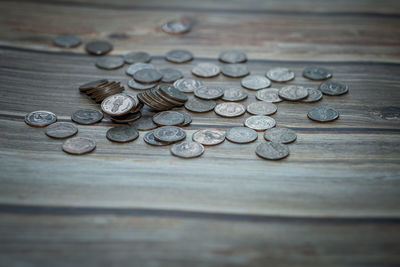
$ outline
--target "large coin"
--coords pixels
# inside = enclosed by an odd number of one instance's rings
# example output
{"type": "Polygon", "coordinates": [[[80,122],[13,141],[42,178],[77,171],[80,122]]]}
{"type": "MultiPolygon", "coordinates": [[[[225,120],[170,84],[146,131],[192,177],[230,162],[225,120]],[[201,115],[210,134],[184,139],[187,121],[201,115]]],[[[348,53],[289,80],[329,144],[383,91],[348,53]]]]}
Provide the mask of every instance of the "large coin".
{"type": "Polygon", "coordinates": [[[220,73],[220,69],[217,65],[210,63],[199,63],[199,64],[195,66],[192,70],[192,73],[197,76],[205,78],[215,77],[216,76],[220,73]]]}
{"type": "Polygon", "coordinates": [[[224,131],[214,130],[204,129],[206,130],[200,130],[194,133],[192,136],[193,141],[195,141],[208,146],[216,145],[222,143],[225,139],[225,133],[224,131]]]}
{"type": "Polygon", "coordinates": [[[127,114],[136,104],[134,99],[125,94],[116,94],[108,97],[102,101],[101,106],[103,112],[111,116],[121,116],[127,114]]]}
{"type": "Polygon", "coordinates": [[[165,59],[171,62],[176,63],[184,63],[192,60],[193,59],[193,55],[190,51],[186,50],[171,50],[166,54],[165,59]]]}
{"type": "Polygon", "coordinates": [[[232,142],[242,144],[249,143],[255,141],[258,137],[258,136],[257,132],[252,129],[245,127],[233,127],[226,132],[226,139],[232,142]]]}
{"type": "Polygon", "coordinates": [[[195,112],[200,112],[198,113],[207,112],[213,110],[216,105],[216,102],[212,100],[204,100],[196,98],[190,98],[185,104],[185,108],[190,111],[195,112]]]}
{"type": "Polygon", "coordinates": [[[282,159],[288,156],[289,154],[289,150],[287,146],[283,144],[272,142],[268,142],[266,143],[262,143],[257,146],[256,149],[255,153],[260,157],[264,159],[273,160],[277,160],[282,159]]]}
{"type": "Polygon", "coordinates": [[[203,83],[200,81],[196,79],[188,78],[183,78],[185,79],[180,79],[174,82],[174,87],[176,87],[179,91],[188,93],[191,92],[195,92],[193,91],[203,86],[203,83]]]}
{"type": "Polygon", "coordinates": [[[117,126],[119,127],[114,127],[109,129],[106,134],[107,139],[111,140],[110,141],[122,143],[130,142],[138,138],[139,134],[137,130],[134,127],[130,126],[117,126]]]}
{"type": "Polygon", "coordinates": [[[327,122],[335,120],[339,117],[339,112],[332,108],[327,106],[317,106],[319,107],[315,107],[308,111],[308,118],[310,118],[312,120],[320,122],[327,122]]]}
{"type": "Polygon", "coordinates": [[[93,41],[86,44],[85,48],[88,53],[95,55],[103,55],[109,53],[113,48],[113,47],[109,42],[103,41],[93,41]]]}
{"type": "Polygon", "coordinates": [[[277,110],[277,106],[274,104],[270,102],[262,101],[258,101],[252,103],[247,106],[247,112],[254,115],[269,115],[274,114],[277,110]]]}
{"type": "Polygon", "coordinates": [[[220,88],[216,87],[203,86],[203,87],[198,88],[194,91],[194,95],[199,98],[206,100],[210,100],[217,99],[223,96],[224,92],[224,90],[220,88]]]}
{"type": "Polygon", "coordinates": [[[263,76],[259,75],[249,75],[241,80],[241,85],[246,88],[252,90],[258,90],[269,87],[271,85],[271,81],[267,78],[263,76]]]}
{"type": "Polygon", "coordinates": [[[170,144],[170,142],[165,142],[159,141],[154,138],[154,131],[149,131],[151,132],[146,133],[143,139],[148,144],[155,146],[165,146],[170,144]]]}
{"type": "Polygon", "coordinates": [[[157,125],[166,126],[173,126],[182,124],[184,121],[184,115],[178,112],[174,111],[165,111],[157,113],[153,116],[153,120],[157,125]]]}
{"type": "Polygon", "coordinates": [[[60,47],[69,48],[75,47],[81,44],[81,39],[78,37],[74,35],[59,35],[53,39],[54,44],[60,47]]]}
{"type": "Polygon", "coordinates": [[[268,141],[270,141],[278,143],[290,143],[295,141],[297,137],[296,132],[291,129],[283,127],[277,127],[266,130],[264,134],[264,138],[268,141]]]}
{"type": "Polygon", "coordinates": [[[316,102],[317,101],[321,100],[323,96],[321,92],[321,91],[318,90],[313,88],[307,88],[308,94],[309,95],[305,98],[301,100],[301,102],[308,103],[316,102]]]}
{"type": "Polygon", "coordinates": [[[244,106],[244,105],[237,103],[229,103],[226,102],[216,105],[214,110],[216,114],[221,116],[224,117],[235,117],[240,116],[244,114],[246,110],[244,106]]]}
{"type": "Polygon", "coordinates": [[[271,89],[264,89],[257,91],[256,96],[257,99],[263,101],[275,103],[281,102],[284,100],[279,97],[279,89],[273,88],[269,88],[271,89]]]}
{"type": "Polygon", "coordinates": [[[47,111],[33,111],[25,116],[25,122],[29,125],[35,127],[44,127],[49,125],[57,121],[57,118],[55,114],[51,112],[47,111]]]}
{"type": "Polygon", "coordinates": [[[333,81],[325,81],[320,84],[319,89],[323,94],[332,96],[336,96],[344,94],[348,92],[348,86],[345,84],[333,81]]]}
{"type": "Polygon", "coordinates": [[[62,146],[63,151],[67,152],[67,153],[76,155],[80,155],[88,153],[92,151],[96,148],[96,143],[93,139],[82,137],[75,137],[65,141],[62,146]]]}
{"type": "Polygon", "coordinates": [[[123,66],[124,65],[124,61],[122,57],[106,56],[107,57],[102,57],[97,60],[96,62],[96,66],[99,68],[108,70],[112,70],[117,69],[123,66]]]}
{"type": "Polygon", "coordinates": [[[161,81],[165,83],[171,83],[177,81],[177,80],[182,78],[183,76],[182,72],[176,69],[170,68],[164,68],[159,70],[159,72],[163,75],[161,81]]]}
{"type": "Polygon", "coordinates": [[[222,66],[221,71],[224,75],[229,77],[236,78],[244,77],[250,73],[247,67],[247,65],[243,64],[226,64],[222,66]]]}
{"type": "Polygon", "coordinates": [[[276,125],[276,123],[274,119],[270,117],[261,115],[256,115],[250,117],[245,120],[244,125],[249,128],[253,129],[257,131],[263,131],[272,128],[276,125]]]}
{"type": "Polygon", "coordinates": [[[135,63],[131,65],[126,69],[126,73],[131,76],[133,76],[137,71],[145,69],[155,69],[154,65],[145,63],[135,63]]]}
{"type": "Polygon", "coordinates": [[[128,86],[134,89],[141,90],[145,90],[153,88],[157,85],[157,83],[151,84],[144,84],[136,82],[134,79],[130,79],[128,82],[128,86]]]}
{"type": "Polygon", "coordinates": [[[161,80],[163,76],[160,72],[154,69],[143,69],[138,71],[133,74],[133,78],[138,82],[143,83],[153,83],[157,82],[161,80]]]}
{"type": "Polygon", "coordinates": [[[162,30],[167,33],[172,34],[183,34],[189,32],[191,28],[191,26],[190,24],[183,21],[175,20],[171,20],[173,21],[169,21],[162,25],[162,30]]]}
{"type": "Polygon", "coordinates": [[[295,76],[294,72],[286,68],[276,68],[269,70],[265,75],[271,80],[275,82],[286,82],[294,79],[295,77],[295,76]]]}
{"type": "Polygon", "coordinates": [[[71,115],[71,119],[75,122],[80,124],[87,125],[94,124],[101,121],[103,118],[103,113],[97,110],[91,109],[81,109],[76,111],[71,115]]]}
{"type": "Polygon", "coordinates": [[[228,50],[221,52],[219,56],[219,60],[225,63],[242,63],[246,61],[247,61],[247,59],[246,55],[243,51],[235,50],[228,50]]]}
{"type": "Polygon", "coordinates": [[[178,143],[171,146],[170,150],[172,155],[183,158],[193,158],[201,156],[204,152],[204,147],[200,143],[191,141],[185,141],[178,143]]]}
{"type": "Polygon", "coordinates": [[[239,88],[229,88],[224,90],[224,94],[222,98],[222,100],[229,101],[241,101],[247,98],[248,97],[248,93],[243,89],[239,88]]]}
{"type": "Polygon", "coordinates": [[[279,97],[280,97],[286,100],[293,101],[297,101],[306,98],[308,95],[308,90],[305,88],[301,86],[291,85],[283,87],[279,90],[279,97]]]}
{"type": "Polygon", "coordinates": [[[124,55],[124,59],[125,63],[129,64],[140,63],[147,63],[151,61],[152,57],[148,53],[144,52],[130,52],[124,55]]]}
{"type": "Polygon", "coordinates": [[[138,120],[134,122],[133,122],[129,124],[137,129],[137,130],[142,131],[146,131],[154,129],[158,127],[153,121],[153,116],[148,115],[144,115],[138,120]]]}
{"type": "Polygon", "coordinates": [[[57,122],[46,127],[45,132],[45,134],[49,136],[50,137],[60,139],[66,138],[75,135],[78,131],[77,127],[74,124],[65,122],[57,122]]]}
{"type": "Polygon", "coordinates": [[[314,80],[324,80],[328,79],[332,77],[332,73],[328,70],[324,68],[315,66],[307,66],[303,71],[303,76],[309,79],[314,80]]]}
{"type": "Polygon", "coordinates": [[[179,90],[173,86],[165,84],[160,85],[160,86],[158,91],[165,96],[179,102],[183,103],[187,101],[188,99],[188,97],[183,93],[179,90]]]}
{"type": "Polygon", "coordinates": [[[164,126],[154,130],[154,136],[156,140],[164,142],[176,142],[182,140],[186,137],[186,132],[179,127],[173,126],[164,126]]]}

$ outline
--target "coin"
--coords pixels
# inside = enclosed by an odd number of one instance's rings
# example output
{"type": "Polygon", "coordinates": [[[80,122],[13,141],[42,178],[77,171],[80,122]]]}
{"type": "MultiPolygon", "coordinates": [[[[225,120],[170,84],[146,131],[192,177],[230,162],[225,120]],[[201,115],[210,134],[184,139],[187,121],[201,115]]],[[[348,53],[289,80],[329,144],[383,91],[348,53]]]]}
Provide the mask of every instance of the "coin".
{"type": "Polygon", "coordinates": [[[197,89],[203,86],[203,83],[200,81],[196,79],[186,78],[182,79],[180,79],[174,82],[174,87],[176,87],[179,91],[184,92],[188,92],[186,93],[193,92],[197,89]]]}
{"type": "Polygon", "coordinates": [[[80,124],[87,125],[94,124],[101,121],[103,118],[103,113],[97,110],[91,109],[81,109],[74,112],[71,117],[72,121],[73,121],[80,124]]]}
{"type": "Polygon", "coordinates": [[[308,96],[305,98],[301,100],[301,102],[308,103],[315,102],[321,100],[323,96],[322,95],[321,91],[318,90],[313,88],[306,88],[308,92],[308,96]]]}
{"type": "Polygon", "coordinates": [[[224,90],[224,94],[222,98],[222,100],[229,101],[241,101],[247,98],[248,97],[248,93],[244,90],[240,88],[230,88],[224,90]]]}
{"type": "Polygon", "coordinates": [[[127,114],[136,104],[134,99],[125,94],[119,93],[121,94],[118,94],[112,95],[103,100],[101,104],[101,109],[102,107],[103,112],[111,116],[121,116],[127,114]]]}
{"type": "Polygon", "coordinates": [[[216,102],[212,100],[204,100],[196,98],[191,98],[184,105],[187,110],[194,112],[202,113],[203,112],[207,112],[213,110],[216,105],[216,102]]]}
{"type": "Polygon", "coordinates": [[[204,148],[203,145],[197,142],[189,141],[184,141],[179,143],[178,143],[171,146],[170,150],[172,155],[183,158],[193,158],[201,156],[204,152],[204,148]]]}
{"type": "Polygon", "coordinates": [[[163,75],[158,71],[154,69],[143,69],[138,71],[133,74],[133,78],[138,82],[143,83],[153,83],[157,82],[161,80],[163,75]]]}
{"type": "Polygon", "coordinates": [[[141,113],[139,112],[135,112],[137,113],[130,113],[120,116],[114,117],[110,116],[110,119],[115,122],[118,123],[127,123],[135,121],[141,118],[141,113]]]}
{"type": "Polygon", "coordinates": [[[267,143],[262,143],[257,146],[256,149],[255,153],[260,157],[264,159],[273,160],[277,160],[282,159],[288,156],[289,154],[289,150],[287,146],[283,144],[272,142],[265,142],[267,143]]]}
{"type": "Polygon", "coordinates": [[[191,27],[191,25],[185,21],[176,20],[172,20],[167,22],[162,25],[162,30],[167,33],[172,34],[184,34],[190,31],[191,27]]]}
{"type": "Polygon", "coordinates": [[[274,127],[264,132],[264,138],[268,141],[270,141],[278,143],[290,143],[295,141],[297,137],[296,132],[291,129],[283,127],[274,127]]]}
{"type": "Polygon", "coordinates": [[[270,117],[261,115],[254,115],[256,116],[251,116],[245,120],[244,125],[249,128],[253,129],[257,131],[263,131],[272,128],[276,125],[276,123],[274,119],[270,117]]]}
{"type": "Polygon", "coordinates": [[[179,113],[183,114],[184,118],[184,122],[179,125],[179,126],[183,126],[181,127],[189,125],[192,121],[192,119],[191,115],[186,112],[181,112],[179,113]]]}
{"type": "Polygon", "coordinates": [[[312,120],[320,122],[327,122],[335,120],[339,117],[339,112],[337,111],[333,108],[326,106],[317,106],[308,111],[308,118],[310,118],[312,120]]]}
{"type": "Polygon", "coordinates": [[[113,48],[113,47],[109,42],[105,41],[93,41],[86,44],[85,48],[88,53],[95,55],[103,55],[109,53],[113,48]]]}
{"type": "Polygon", "coordinates": [[[57,121],[57,117],[54,113],[47,111],[33,111],[25,116],[25,121],[29,126],[38,127],[44,127],[49,125],[57,121]]]}
{"type": "Polygon", "coordinates": [[[68,139],[63,143],[62,147],[63,151],[67,152],[67,153],[76,155],[80,155],[88,153],[92,151],[96,148],[96,143],[93,139],[82,137],[75,137],[73,138],[68,139]]]}
{"type": "Polygon", "coordinates": [[[220,72],[220,68],[216,65],[212,63],[199,63],[192,69],[192,73],[197,76],[205,78],[209,78],[217,76],[220,72]]]}
{"type": "Polygon", "coordinates": [[[226,64],[222,66],[221,71],[224,75],[229,77],[236,78],[244,77],[250,73],[246,65],[244,64],[226,64]]]}
{"type": "Polygon", "coordinates": [[[336,96],[344,94],[348,92],[348,86],[345,84],[339,82],[331,81],[325,81],[320,84],[319,89],[323,94],[332,96],[336,96]]]}
{"type": "Polygon", "coordinates": [[[308,90],[305,88],[301,86],[290,85],[288,86],[282,87],[279,91],[279,97],[283,98],[283,99],[291,101],[295,101],[303,99],[307,97],[308,95],[308,90]]]}
{"type": "Polygon", "coordinates": [[[155,146],[165,146],[170,144],[170,142],[166,142],[158,141],[154,138],[154,131],[149,131],[151,132],[146,133],[143,139],[148,144],[155,146]]]}
{"type": "Polygon", "coordinates": [[[186,132],[179,127],[173,126],[163,126],[154,130],[154,136],[156,140],[166,142],[176,142],[182,140],[186,137],[186,132]]]}
{"type": "Polygon", "coordinates": [[[194,91],[194,95],[199,98],[206,100],[210,100],[217,99],[223,96],[224,92],[224,90],[220,88],[216,87],[203,86],[203,87],[198,88],[194,91]]]}
{"type": "Polygon", "coordinates": [[[79,89],[82,92],[88,91],[88,90],[96,88],[99,86],[106,84],[109,81],[105,79],[99,79],[101,80],[97,80],[86,83],[80,86],[79,89]]]}
{"type": "Polygon", "coordinates": [[[162,112],[156,113],[153,117],[153,122],[157,124],[157,125],[168,126],[180,125],[181,124],[184,122],[184,115],[178,112],[174,111],[164,111],[162,112]]]}
{"type": "Polygon", "coordinates": [[[183,93],[173,86],[165,84],[160,85],[160,86],[158,91],[165,96],[172,99],[183,103],[187,101],[188,99],[188,97],[183,93]]]}
{"type": "Polygon", "coordinates": [[[193,59],[193,55],[190,51],[186,50],[172,50],[168,52],[165,57],[166,60],[175,63],[184,63],[192,60],[193,59]]]}
{"type": "Polygon", "coordinates": [[[214,130],[204,129],[206,130],[200,130],[194,133],[192,136],[193,141],[195,141],[203,145],[212,146],[212,145],[216,145],[222,143],[225,139],[225,133],[224,131],[214,130]]]}
{"type": "Polygon", "coordinates": [[[154,129],[158,127],[153,121],[153,116],[148,115],[144,115],[138,120],[134,122],[133,122],[129,124],[137,129],[137,130],[142,131],[146,131],[154,129]]]}
{"type": "Polygon", "coordinates": [[[252,103],[247,106],[247,112],[254,115],[269,115],[274,114],[277,110],[277,106],[270,102],[262,101],[258,101],[252,103]]]}
{"type": "Polygon", "coordinates": [[[182,72],[176,69],[170,68],[164,68],[159,70],[159,72],[163,75],[161,81],[167,83],[171,83],[176,81],[177,80],[182,78],[183,76],[182,72]]]}
{"type": "Polygon", "coordinates": [[[216,114],[221,116],[224,117],[235,117],[240,116],[244,114],[246,109],[245,109],[244,105],[237,103],[229,103],[226,102],[216,105],[214,110],[216,114]]]}
{"type": "Polygon", "coordinates": [[[228,50],[220,53],[219,58],[219,60],[225,63],[241,63],[247,61],[247,58],[245,53],[241,51],[237,50],[228,50]]]}
{"type": "Polygon", "coordinates": [[[271,81],[267,78],[263,76],[259,75],[249,75],[241,80],[241,85],[246,88],[252,90],[258,90],[269,87],[271,85],[271,81]]]}
{"type": "Polygon", "coordinates": [[[286,68],[275,68],[270,70],[266,73],[267,79],[268,77],[271,81],[278,82],[286,82],[294,79],[295,77],[295,73],[290,70],[286,68]]]}
{"type": "Polygon", "coordinates": [[[44,133],[50,137],[60,139],[66,138],[75,135],[78,131],[77,127],[74,124],[65,122],[57,122],[55,123],[50,125],[46,127],[45,131],[46,132],[44,133]]]}
{"type": "Polygon", "coordinates": [[[324,80],[328,79],[332,77],[332,73],[328,70],[324,68],[315,66],[307,66],[303,71],[303,76],[309,79],[314,80],[324,80]]]}
{"type": "Polygon", "coordinates": [[[183,106],[183,103],[185,102],[175,100],[161,93],[159,89],[154,88],[151,90],[153,94],[159,96],[157,97],[161,99],[165,102],[174,106],[183,106]]]}
{"type": "Polygon", "coordinates": [[[226,139],[232,142],[242,144],[249,143],[255,141],[258,137],[258,136],[257,132],[252,129],[245,127],[233,127],[226,132],[226,139]]]}
{"type": "Polygon", "coordinates": [[[129,66],[126,70],[126,74],[133,76],[137,71],[145,69],[155,69],[154,65],[145,63],[142,63],[138,62],[140,63],[135,63],[129,66]]]}
{"type": "Polygon", "coordinates": [[[96,62],[96,66],[99,68],[108,70],[112,70],[117,69],[123,66],[124,64],[122,57],[106,56],[107,57],[102,57],[97,60],[96,62]]]}
{"type": "Polygon", "coordinates": [[[124,143],[133,141],[138,138],[139,134],[137,130],[134,127],[130,126],[117,126],[119,127],[114,127],[109,129],[106,134],[107,139],[114,142],[124,143]]]}
{"type": "Polygon", "coordinates": [[[146,63],[150,62],[152,58],[148,53],[144,52],[130,52],[124,55],[124,59],[125,63],[129,64],[138,63],[146,63]]]}
{"type": "Polygon", "coordinates": [[[271,89],[263,89],[256,92],[256,97],[258,100],[275,103],[281,102],[284,100],[279,97],[279,89],[273,88],[269,88],[271,89]]]}
{"type": "Polygon", "coordinates": [[[128,82],[128,86],[134,89],[140,90],[144,90],[148,89],[153,88],[157,85],[157,83],[149,84],[144,84],[136,82],[134,79],[130,79],[128,82]]]}
{"type": "Polygon", "coordinates": [[[81,44],[81,39],[78,37],[74,35],[59,35],[53,39],[54,44],[60,47],[69,48],[75,47],[81,44]]]}

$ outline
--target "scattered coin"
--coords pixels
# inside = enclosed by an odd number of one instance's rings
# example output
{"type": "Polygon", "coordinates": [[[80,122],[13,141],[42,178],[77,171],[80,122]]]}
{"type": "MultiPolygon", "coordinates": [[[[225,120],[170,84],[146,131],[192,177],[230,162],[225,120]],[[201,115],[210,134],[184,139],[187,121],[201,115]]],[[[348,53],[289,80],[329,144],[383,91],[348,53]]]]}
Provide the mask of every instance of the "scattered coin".
{"type": "Polygon", "coordinates": [[[133,122],[141,118],[141,112],[131,113],[130,111],[130,113],[120,116],[115,117],[111,116],[110,117],[111,120],[117,123],[126,123],[133,122]]]}
{"type": "Polygon", "coordinates": [[[75,47],[81,44],[81,39],[78,37],[74,35],[59,35],[53,39],[54,44],[60,47],[69,48],[75,47]]]}
{"type": "Polygon", "coordinates": [[[223,96],[224,92],[224,90],[220,88],[216,87],[203,86],[203,87],[198,88],[194,91],[194,95],[199,98],[206,100],[210,100],[217,99],[223,96]]]}
{"type": "Polygon", "coordinates": [[[191,98],[184,105],[186,109],[190,111],[195,112],[201,113],[206,112],[213,110],[216,105],[216,102],[212,100],[204,100],[196,98],[191,98]]]}
{"type": "Polygon", "coordinates": [[[225,102],[217,105],[216,105],[214,110],[217,115],[224,117],[235,117],[240,116],[244,114],[246,109],[245,109],[244,105],[237,103],[229,103],[225,102]]]}
{"type": "Polygon", "coordinates": [[[192,121],[192,119],[191,115],[186,112],[181,112],[179,113],[183,114],[184,118],[184,122],[179,125],[180,126],[184,127],[185,126],[189,125],[192,121]]]}
{"type": "Polygon", "coordinates": [[[188,97],[183,93],[179,90],[173,86],[165,84],[160,85],[160,86],[158,91],[162,94],[174,100],[178,101],[182,103],[186,102],[188,99],[188,97]]]}
{"type": "Polygon", "coordinates": [[[244,77],[250,73],[247,67],[247,65],[243,64],[226,64],[222,66],[221,71],[224,75],[229,77],[236,78],[244,77]]]}
{"type": "Polygon", "coordinates": [[[275,82],[286,82],[294,79],[295,77],[295,76],[294,72],[286,68],[276,68],[269,70],[266,74],[267,78],[275,82]]]}
{"type": "Polygon", "coordinates": [[[114,142],[124,143],[133,141],[138,138],[139,134],[137,130],[134,127],[130,126],[117,126],[119,127],[114,127],[109,129],[106,134],[107,139],[114,142]]]}
{"type": "Polygon", "coordinates": [[[277,110],[277,106],[274,104],[270,102],[262,101],[258,101],[252,103],[247,106],[247,112],[254,115],[269,115],[274,114],[277,110]]]}
{"type": "Polygon", "coordinates": [[[162,25],[162,30],[167,33],[172,34],[183,34],[189,32],[191,29],[191,25],[188,23],[184,21],[174,20],[170,21],[169,21],[162,25]]]}
{"type": "Polygon", "coordinates": [[[244,125],[249,128],[253,129],[257,131],[263,131],[272,128],[276,125],[276,123],[274,119],[270,117],[261,115],[256,115],[250,117],[245,120],[244,125]]]}
{"type": "Polygon", "coordinates": [[[117,69],[123,66],[124,64],[124,60],[121,58],[123,57],[105,56],[107,57],[102,57],[97,60],[96,62],[96,66],[99,68],[108,70],[112,70],[117,69]]]}
{"type": "Polygon", "coordinates": [[[88,53],[95,55],[103,55],[109,53],[113,48],[113,47],[109,42],[103,41],[93,41],[86,44],[85,48],[88,53]]]}
{"type": "Polygon", "coordinates": [[[279,97],[279,89],[274,88],[270,88],[268,89],[264,89],[257,91],[256,96],[257,99],[263,101],[274,103],[278,103],[283,101],[284,100],[279,97]]]}
{"type": "Polygon", "coordinates": [[[170,144],[170,142],[166,142],[158,141],[154,138],[154,131],[149,131],[151,132],[146,133],[143,139],[148,144],[155,146],[165,146],[170,144]]]}
{"type": "Polygon", "coordinates": [[[80,155],[88,153],[92,151],[96,148],[96,143],[93,139],[82,137],[75,137],[73,138],[68,139],[63,143],[62,147],[63,151],[67,152],[67,153],[76,155],[80,155]]]}
{"type": "Polygon", "coordinates": [[[175,142],[180,141],[186,138],[186,134],[184,130],[183,131],[180,127],[172,126],[163,126],[154,130],[154,136],[156,140],[164,142],[175,142]]]}
{"type": "Polygon", "coordinates": [[[152,130],[158,127],[153,121],[153,116],[147,115],[145,115],[140,118],[140,119],[135,121],[135,122],[130,123],[130,125],[140,131],[145,131],[152,130]]]}
{"type": "Polygon", "coordinates": [[[271,81],[267,78],[263,76],[259,75],[249,75],[241,80],[241,85],[246,88],[252,90],[258,90],[269,87],[271,85],[271,81]]]}
{"type": "Polygon", "coordinates": [[[339,82],[331,81],[325,81],[320,84],[319,89],[323,94],[332,96],[336,96],[344,94],[348,92],[348,86],[345,84],[339,82]]]}
{"type": "Polygon", "coordinates": [[[179,91],[188,93],[191,92],[195,92],[193,91],[203,86],[203,83],[200,81],[196,79],[186,78],[182,79],[180,79],[174,82],[174,87],[176,87],[179,91]]]}
{"type": "Polygon", "coordinates": [[[126,74],[133,76],[137,71],[145,69],[155,69],[154,65],[145,63],[135,63],[131,65],[126,69],[126,74]]]}
{"type": "Polygon", "coordinates": [[[168,52],[165,57],[166,60],[175,63],[184,63],[192,60],[193,59],[193,55],[190,51],[186,50],[172,50],[168,52]]]}
{"type": "Polygon", "coordinates": [[[305,68],[303,72],[303,76],[309,79],[314,80],[324,80],[328,79],[332,77],[332,73],[328,70],[324,68],[315,66],[309,66],[305,68]]]}
{"type": "Polygon", "coordinates": [[[103,100],[101,104],[101,109],[102,107],[103,112],[111,116],[121,116],[127,114],[136,104],[134,99],[125,94],[116,94],[110,96],[103,100]]]}
{"type": "Polygon", "coordinates": [[[339,117],[339,112],[332,108],[327,106],[317,106],[308,111],[308,117],[312,120],[320,122],[327,122],[335,120],[339,117]]]}
{"type": "Polygon", "coordinates": [[[220,68],[216,65],[211,63],[199,63],[192,69],[192,73],[197,76],[205,78],[209,78],[217,76],[220,72],[220,68]]]}
{"type": "Polygon", "coordinates": [[[291,85],[283,87],[279,90],[279,97],[283,98],[283,99],[291,101],[295,101],[303,99],[307,97],[308,95],[308,90],[305,88],[301,86],[291,85]]]}
{"type": "Polygon", "coordinates": [[[124,55],[124,59],[125,63],[129,64],[140,63],[146,63],[150,62],[152,58],[151,55],[145,52],[130,52],[124,55]]]}
{"type": "Polygon", "coordinates": [[[81,109],[74,112],[71,117],[72,121],[73,121],[80,124],[87,125],[94,124],[100,122],[103,118],[103,113],[97,110],[91,109],[81,109]]]}
{"type": "Polygon", "coordinates": [[[153,117],[153,122],[157,124],[157,125],[166,126],[173,126],[182,124],[184,121],[184,115],[178,112],[174,111],[164,111],[162,112],[156,113],[153,117]]]}
{"type": "Polygon", "coordinates": [[[177,80],[182,78],[183,76],[182,72],[176,69],[170,68],[164,68],[159,70],[159,72],[163,75],[161,81],[167,83],[171,83],[176,81],[177,80]]]}
{"type": "Polygon", "coordinates": [[[267,143],[262,143],[257,146],[255,151],[258,156],[264,159],[273,160],[277,160],[282,159],[288,156],[289,154],[289,150],[287,146],[283,144],[272,142],[265,142],[267,143]]]}
{"type": "Polygon", "coordinates": [[[249,143],[255,141],[258,137],[258,136],[257,132],[252,129],[245,127],[233,127],[226,132],[226,139],[232,142],[242,144],[249,143]]]}
{"type": "Polygon", "coordinates": [[[77,127],[74,124],[65,122],[57,122],[55,123],[50,125],[46,127],[45,131],[46,132],[44,133],[50,137],[60,139],[66,138],[75,135],[78,131],[77,127]]]}
{"type": "Polygon", "coordinates": [[[283,143],[285,144],[290,143],[295,141],[297,137],[296,132],[291,129],[283,127],[273,127],[275,128],[268,129],[264,134],[264,138],[268,141],[270,141],[278,143],[283,143]]]}
{"type": "Polygon", "coordinates": [[[200,130],[194,133],[192,136],[193,141],[195,141],[203,145],[211,146],[213,145],[217,145],[221,143],[225,140],[225,133],[224,131],[214,130],[210,130],[206,129],[204,130],[200,130]]]}
{"type": "Polygon", "coordinates": [[[204,148],[203,145],[197,142],[189,141],[184,141],[179,143],[178,143],[171,146],[170,150],[172,155],[183,158],[193,158],[201,156],[204,152],[204,148]]]}
{"type": "Polygon", "coordinates": [[[54,113],[47,111],[33,111],[25,116],[25,121],[29,126],[38,127],[44,127],[49,125],[57,121],[57,117],[54,113]]]}
{"type": "Polygon", "coordinates": [[[132,89],[143,90],[154,88],[157,84],[158,83],[150,84],[144,84],[136,82],[134,79],[130,79],[128,82],[128,86],[132,88],[132,89]]]}
{"type": "Polygon", "coordinates": [[[241,101],[247,98],[248,97],[248,93],[243,89],[239,88],[230,88],[224,90],[224,94],[222,98],[222,100],[229,101],[241,101]]]}
{"type": "Polygon", "coordinates": [[[312,88],[306,88],[308,92],[308,96],[305,98],[301,100],[301,102],[308,103],[316,102],[317,101],[321,100],[323,96],[320,90],[319,90],[312,88]]]}
{"type": "Polygon", "coordinates": [[[143,83],[153,83],[157,82],[161,80],[163,76],[160,72],[154,69],[143,69],[138,71],[133,74],[133,78],[138,82],[143,83]]]}
{"type": "Polygon", "coordinates": [[[225,63],[242,63],[248,60],[245,53],[241,51],[235,50],[226,50],[228,51],[223,51],[219,56],[219,60],[225,63]]]}

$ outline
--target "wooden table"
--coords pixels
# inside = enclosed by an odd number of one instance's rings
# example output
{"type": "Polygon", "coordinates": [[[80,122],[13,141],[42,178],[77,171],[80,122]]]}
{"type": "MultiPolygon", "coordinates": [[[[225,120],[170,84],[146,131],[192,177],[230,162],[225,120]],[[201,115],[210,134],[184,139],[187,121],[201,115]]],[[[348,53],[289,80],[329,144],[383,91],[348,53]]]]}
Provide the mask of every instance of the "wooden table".
{"type": "MultiPolygon", "coordinates": [[[[314,266],[392,266],[400,264],[400,7],[398,1],[386,1],[375,6],[373,1],[236,1],[231,3],[220,1],[92,1],[70,0],[57,1],[9,0],[0,4],[0,235],[0,266],[191,266],[195,265],[314,266]],[[264,141],[261,132],[257,141],[246,145],[238,145],[225,141],[221,146],[207,147],[203,157],[185,160],[171,156],[168,147],[152,147],[143,142],[144,131],[137,141],[126,144],[111,143],[104,135],[113,124],[107,119],[93,126],[79,126],[79,136],[94,137],[98,146],[93,153],[83,156],[71,156],[61,151],[62,141],[48,138],[42,128],[29,127],[23,121],[26,113],[36,110],[48,110],[56,113],[60,121],[70,121],[71,113],[80,108],[100,108],[85,95],[79,93],[78,86],[88,81],[104,78],[122,81],[126,85],[129,78],[122,69],[111,71],[97,69],[94,64],[97,58],[86,54],[83,45],[74,49],[62,49],[52,45],[52,39],[63,32],[79,35],[85,43],[94,39],[108,40],[114,44],[113,55],[122,55],[129,51],[146,51],[153,55],[152,63],[160,67],[175,67],[189,77],[191,68],[199,62],[216,62],[221,50],[233,48],[245,51],[249,59],[248,66],[252,74],[263,74],[272,67],[289,67],[297,74],[292,84],[316,87],[320,84],[304,79],[301,74],[306,65],[320,65],[333,71],[335,80],[349,84],[349,94],[336,97],[325,96],[321,102],[313,104],[281,102],[274,117],[278,125],[292,128],[297,132],[298,140],[290,146],[290,157],[280,161],[266,161],[255,156],[255,146],[264,141]],[[340,111],[340,119],[331,123],[317,123],[306,118],[307,111],[317,105],[329,105],[340,111]],[[189,18],[194,25],[190,34],[172,37],[161,31],[160,25],[169,19],[189,18]],[[164,60],[164,53],[176,47],[194,52],[195,60],[187,64],[175,65],[164,60]]],[[[210,113],[193,115],[193,123],[185,129],[189,138],[194,131],[208,128],[225,129],[240,125],[249,114],[235,119],[225,119],[210,113]]],[[[203,81],[209,85],[219,85],[224,88],[240,87],[240,80],[221,76],[203,81]]],[[[243,104],[255,101],[254,91],[249,91],[249,97],[243,104]]],[[[284,85],[273,83],[278,89],[284,85]]]]}

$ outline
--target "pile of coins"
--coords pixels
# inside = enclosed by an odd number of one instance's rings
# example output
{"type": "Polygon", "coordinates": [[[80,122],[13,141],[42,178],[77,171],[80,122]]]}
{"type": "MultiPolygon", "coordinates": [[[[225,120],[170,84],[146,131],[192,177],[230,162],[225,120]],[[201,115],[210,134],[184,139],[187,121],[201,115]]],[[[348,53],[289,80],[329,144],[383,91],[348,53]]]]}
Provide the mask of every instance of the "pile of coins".
{"type": "Polygon", "coordinates": [[[140,103],[131,96],[123,93],[118,93],[120,94],[115,94],[108,97],[102,101],[101,106],[102,112],[110,116],[110,119],[117,123],[126,123],[135,121],[141,117],[141,113],[140,111],[143,106],[144,105],[140,103]]]}
{"type": "Polygon", "coordinates": [[[156,111],[161,111],[168,110],[175,107],[183,106],[188,99],[186,95],[178,90],[174,87],[170,85],[166,84],[161,84],[159,87],[150,89],[140,93],[136,95],[139,101],[144,104],[156,111]]]}
{"type": "Polygon", "coordinates": [[[122,92],[124,89],[120,82],[113,81],[109,81],[105,79],[100,79],[102,80],[98,80],[90,82],[80,86],[79,90],[87,95],[93,100],[97,103],[101,102],[108,97],[122,92]]]}

